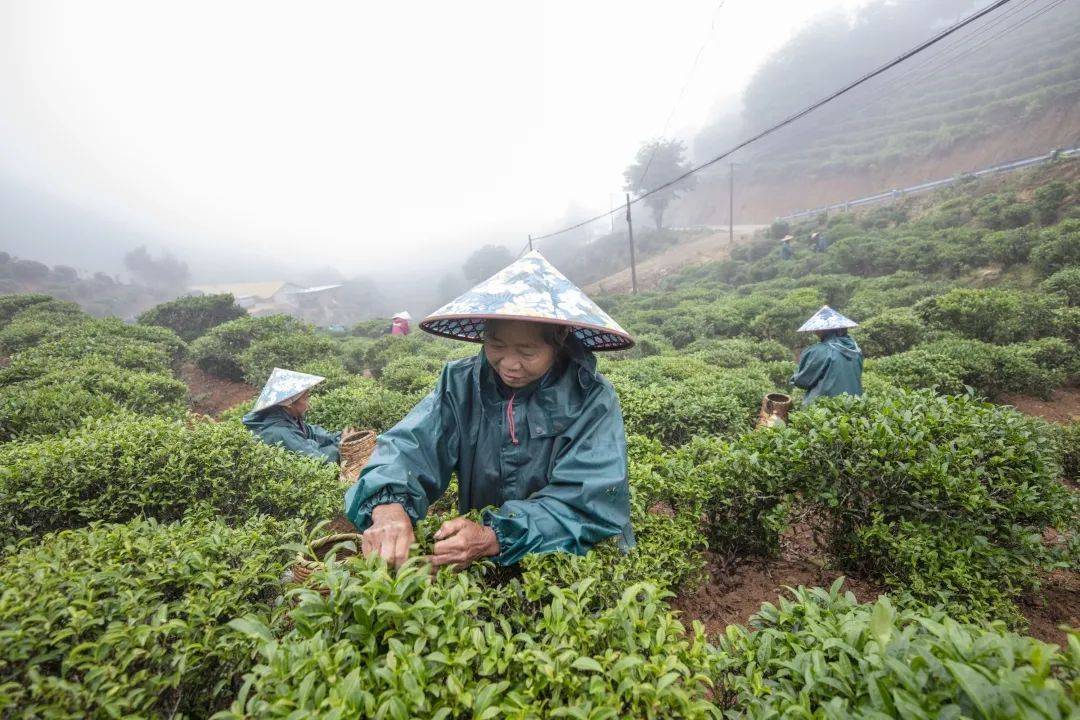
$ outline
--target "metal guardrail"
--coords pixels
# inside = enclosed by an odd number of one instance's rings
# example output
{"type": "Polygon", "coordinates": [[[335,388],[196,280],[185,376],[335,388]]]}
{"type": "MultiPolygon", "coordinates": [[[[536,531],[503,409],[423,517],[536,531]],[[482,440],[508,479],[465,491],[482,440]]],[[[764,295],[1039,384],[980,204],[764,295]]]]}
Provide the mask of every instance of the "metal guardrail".
{"type": "Polygon", "coordinates": [[[894,189],[864,197],[778,217],[779,220],[794,220],[836,210],[845,211],[855,207],[891,199],[898,199],[904,196],[948,186],[968,178],[983,176],[1020,169],[1062,158],[1080,154],[1080,148],[1055,149],[1047,154],[1008,162],[942,179],[932,181],[900,189],[894,189]]]}

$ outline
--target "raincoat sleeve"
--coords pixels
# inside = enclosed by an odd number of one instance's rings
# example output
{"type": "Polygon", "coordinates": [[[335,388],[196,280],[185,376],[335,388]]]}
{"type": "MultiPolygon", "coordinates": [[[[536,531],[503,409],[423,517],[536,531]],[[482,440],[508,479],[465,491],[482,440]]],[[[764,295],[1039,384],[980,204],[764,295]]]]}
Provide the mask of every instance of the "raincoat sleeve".
{"type": "Polygon", "coordinates": [[[336,443],[324,445],[317,440],[304,438],[301,433],[292,428],[276,426],[270,426],[261,429],[258,433],[261,439],[268,444],[283,446],[285,449],[328,462],[338,463],[340,458],[338,448],[336,443]]]}
{"type": "Polygon", "coordinates": [[[828,369],[830,358],[827,346],[823,343],[819,343],[806,349],[801,356],[796,372],[790,379],[791,383],[800,388],[808,390],[815,386],[825,375],[828,369]]]}
{"type": "Polygon", "coordinates": [[[318,425],[309,423],[306,425],[312,435],[312,439],[322,448],[332,447],[337,448],[340,442],[341,432],[332,432],[318,425]]]}
{"type": "Polygon", "coordinates": [[[457,414],[446,394],[447,373],[445,369],[435,390],[414,407],[404,419],[378,438],[376,449],[357,481],[346,493],[345,508],[347,517],[362,531],[370,527],[372,508],[383,504],[400,503],[414,523],[425,516],[429,505],[440,497],[445,491],[457,462],[459,445],[457,414]]]}
{"type": "Polygon", "coordinates": [[[606,385],[603,396],[584,409],[577,422],[577,431],[568,434],[573,440],[558,452],[548,485],[524,500],[509,501],[496,510],[486,511],[484,523],[492,528],[499,542],[500,552],[494,561],[506,565],[517,563],[526,554],[562,551],[584,556],[596,542],[621,534],[628,545],[634,544],[630,525],[630,502],[625,429],[621,412],[613,389],[606,385]]]}

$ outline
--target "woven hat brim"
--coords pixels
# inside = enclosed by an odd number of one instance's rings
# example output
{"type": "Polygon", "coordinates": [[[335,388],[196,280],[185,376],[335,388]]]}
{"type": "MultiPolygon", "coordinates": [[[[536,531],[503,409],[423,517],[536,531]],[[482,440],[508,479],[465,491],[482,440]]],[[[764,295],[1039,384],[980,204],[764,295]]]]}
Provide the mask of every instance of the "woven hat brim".
{"type": "Polygon", "coordinates": [[[603,326],[573,322],[559,319],[491,313],[447,316],[429,316],[420,323],[421,329],[431,334],[452,339],[478,343],[483,342],[483,331],[487,320],[512,320],[566,326],[572,328],[573,334],[586,350],[594,352],[626,350],[633,347],[635,343],[631,336],[603,326]]]}

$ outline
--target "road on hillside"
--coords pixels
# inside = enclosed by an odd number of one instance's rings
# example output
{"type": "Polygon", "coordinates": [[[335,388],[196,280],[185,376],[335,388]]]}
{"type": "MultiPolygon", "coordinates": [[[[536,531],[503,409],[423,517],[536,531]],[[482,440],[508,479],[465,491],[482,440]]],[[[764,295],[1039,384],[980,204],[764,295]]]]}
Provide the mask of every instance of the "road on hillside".
{"type": "MultiPolygon", "coordinates": [[[[679,244],[662,253],[638,263],[637,274],[639,290],[655,289],[661,280],[689,265],[729,258],[732,245],[729,241],[728,229],[724,228],[679,244]]],[[[631,291],[631,272],[629,268],[586,286],[585,292],[589,294],[626,293],[631,291]]],[[[756,232],[768,225],[734,225],[734,244],[739,245],[751,239],[756,232]]]]}

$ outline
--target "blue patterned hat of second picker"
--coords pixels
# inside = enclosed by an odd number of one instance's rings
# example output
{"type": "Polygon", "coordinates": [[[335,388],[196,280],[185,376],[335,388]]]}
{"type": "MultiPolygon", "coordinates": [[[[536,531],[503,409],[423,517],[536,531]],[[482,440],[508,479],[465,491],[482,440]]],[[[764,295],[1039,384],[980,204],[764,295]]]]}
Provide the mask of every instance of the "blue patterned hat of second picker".
{"type": "Polygon", "coordinates": [[[591,351],[621,350],[634,346],[634,340],[623,328],[556,269],[538,252],[532,251],[424,319],[419,327],[432,334],[467,341],[482,342],[485,320],[496,319],[534,321],[568,326],[585,349],[591,351]]]}
{"type": "Polygon", "coordinates": [[[279,368],[274,368],[268,380],[264,386],[252,411],[259,411],[275,405],[280,405],[298,396],[305,391],[324,381],[325,377],[279,368]]]}
{"type": "Polygon", "coordinates": [[[859,326],[858,324],[826,305],[825,305],[799,328],[797,332],[814,332],[850,328],[859,326]]]}

